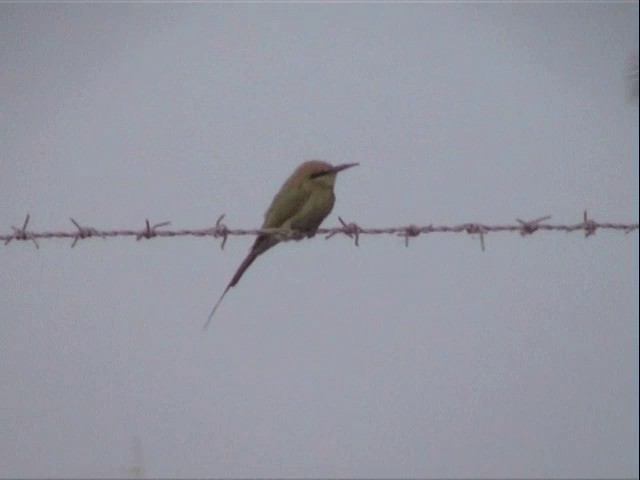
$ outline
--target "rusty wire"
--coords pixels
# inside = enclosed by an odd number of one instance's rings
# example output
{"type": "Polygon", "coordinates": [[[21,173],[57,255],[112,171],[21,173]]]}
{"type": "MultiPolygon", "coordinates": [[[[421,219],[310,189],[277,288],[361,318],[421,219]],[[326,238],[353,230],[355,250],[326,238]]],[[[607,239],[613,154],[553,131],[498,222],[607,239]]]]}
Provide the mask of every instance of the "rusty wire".
{"type": "MultiPolygon", "coordinates": [[[[453,226],[439,226],[430,224],[421,226],[413,225],[383,228],[364,228],[353,222],[347,222],[339,217],[341,226],[332,228],[320,228],[317,233],[323,235],[327,239],[337,235],[345,235],[354,240],[355,245],[359,246],[360,235],[393,235],[403,237],[405,246],[409,246],[409,239],[423,234],[440,233],[465,233],[479,238],[482,250],[485,250],[485,237],[488,233],[503,232],[513,232],[526,236],[542,231],[567,232],[583,232],[586,238],[592,235],[598,230],[617,230],[628,234],[639,229],[639,223],[623,223],[597,222],[589,218],[585,210],[581,222],[569,225],[545,223],[552,217],[545,216],[529,221],[516,219],[517,223],[500,225],[488,225],[477,223],[465,223],[453,226]]],[[[275,233],[282,241],[302,239],[305,235],[294,232],[285,232],[275,229],[229,229],[222,221],[225,215],[221,215],[212,227],[201,229],[166,230],[161,228],[171,225],[168,221],[152,224],[147,219],[143,228],[138,230],[132,229],[101,230],[82,225],[71,217],[75,230],[63,231],[35,231],[27,229],[31,215],[27,215],[21,228],[10,226],[14,233],[0,234],[0,241],[7,245],[13,241],[30,241],[39,249],[38,240],[58,238],[72,240],[71,247],[75,247],[78,241],[96,237],[104,239],[116,237],[133,237],[137,240],[164,237],[176,237],[185,236],[222,238],[221,249],[224,247],[229,236],[257,235],[267,233],[275,233]]]]}

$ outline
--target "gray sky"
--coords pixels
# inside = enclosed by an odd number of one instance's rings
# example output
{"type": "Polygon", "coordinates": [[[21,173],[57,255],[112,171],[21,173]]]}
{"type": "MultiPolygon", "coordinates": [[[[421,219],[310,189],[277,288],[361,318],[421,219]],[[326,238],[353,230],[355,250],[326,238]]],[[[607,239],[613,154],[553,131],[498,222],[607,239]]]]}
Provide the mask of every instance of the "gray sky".
{"type": "MultiPolygon", "coordinates": [[[[135,435],[141,439],[147,476],[534,477],[638,477],[638,235],[601,231],[586,241],[581,234],[489,235],[484,254],[477,240],[465,235],[428,235],[413,240],[407,249],[400,237],[361,237],[359,249],[343,236],[280,245],[259,259],[225,299],[206,334],[201,325],[253,241],[252,237],[230,237],[224,252],[213,238],[87,240],[70,249],[68,241],[16,242],[0,247],[0,476],[125,476],[135,435]]],[[[629,56],[638,50],[638,2],[613,4],[81,4],[2,4],[0,8],[0,229],[5,234],[30,212],[34,229],[70,229],[69,216],[96,228],[140,228],[145,222],[171,220],[176,228],[205,228],[224,212],[229,227],[258,227],[275,191],[298,164],[309,158],[362,164],[338,176],[336,206],[324,226],[337,226],[337,215],[365,226],[514,222],[550,214],[557,223],[578,223],[585,208],[595,220],[629,222],[638,220],[638,108],[625,97],[629,56]]]]}

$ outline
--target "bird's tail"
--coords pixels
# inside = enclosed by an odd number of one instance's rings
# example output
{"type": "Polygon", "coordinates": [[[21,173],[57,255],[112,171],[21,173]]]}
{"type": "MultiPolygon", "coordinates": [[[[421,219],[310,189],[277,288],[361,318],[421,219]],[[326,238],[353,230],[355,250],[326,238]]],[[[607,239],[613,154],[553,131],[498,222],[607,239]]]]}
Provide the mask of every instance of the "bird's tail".
{"type": "Polygon", "coordinates": [[[257,238],[249,253],[237,270],[227,287],[232,287],[236,285],[245,272],[257,257],[265,252],[272,247],[279,243],[279,239],[273,235],[262,235],[257,238]]]}
{"type": "Polygon", "coordinates": [[[215,312],[229,289],[237,284],[245,272],[257,257],[278,243],[279,241],[277,237],[273,235],[260,235],[256,240],[249,253],[237,270],[216,304],[213,308],[206,322],[203,327],[203,330],[207,328],[215,312]]]}

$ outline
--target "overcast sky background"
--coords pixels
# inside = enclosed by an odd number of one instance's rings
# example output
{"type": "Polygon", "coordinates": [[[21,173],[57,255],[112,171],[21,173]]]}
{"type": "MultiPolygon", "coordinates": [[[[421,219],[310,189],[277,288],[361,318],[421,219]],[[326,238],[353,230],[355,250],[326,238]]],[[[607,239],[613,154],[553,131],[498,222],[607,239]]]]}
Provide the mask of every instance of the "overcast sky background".
{"type": "MultiPolygon", "coordinates": [[[[601,231],[585,241],[582,234],[489,235],[484,254],[478,240],[466,235],[427,235],[412,240],[408,249],[399,237],[361,237],[359,249],[346,236],[286,243],[260,257],[221,305],[208,332],[201,331],[208,313],[250,247],[253,237],[231,237],[223,251],[213,238],[87,240],[70,249],[70,241],[13,242],[0,248],[0,477],[127,476],[134,436],[141,438],[145,474],[151,477],[202,476],[479,477],[638,477],[638,234],[601,231]]],[[[32,229],[73,230],[69,217],[96,228],[141,228],[145,222],[172,221],[175,228],[206,228],[225,212],[228,227],[258,227],[276,190],[299,163],[310,158],[362,164],[338,175],[336,207],[323,226],[337,226],[337,215],[365,226],[514,222],[550,214],[554,223],[578,223],[585,208],[596,221],[638,222],[638,107],[625,96],[629,56],[638,50],[638,2],[612,4],[81,4],[2,4],[0,8],[0,232],[9,233],[30,213],[32,229]]]]}

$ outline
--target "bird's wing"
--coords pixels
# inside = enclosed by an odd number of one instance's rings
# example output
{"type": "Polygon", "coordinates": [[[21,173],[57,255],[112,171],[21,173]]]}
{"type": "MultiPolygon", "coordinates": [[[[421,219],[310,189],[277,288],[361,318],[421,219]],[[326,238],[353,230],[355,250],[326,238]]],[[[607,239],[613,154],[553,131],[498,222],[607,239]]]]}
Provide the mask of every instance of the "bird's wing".
{"type": "Polygon", "coordinates": [[[281,189],[274,198],[269,208],[266,212],[264,222],[262,228],[280,228],[284,223],[301,210],[309,198],[311,192],[307,189],[292,187],[281,189]]]}

